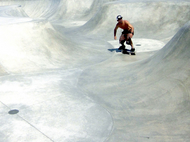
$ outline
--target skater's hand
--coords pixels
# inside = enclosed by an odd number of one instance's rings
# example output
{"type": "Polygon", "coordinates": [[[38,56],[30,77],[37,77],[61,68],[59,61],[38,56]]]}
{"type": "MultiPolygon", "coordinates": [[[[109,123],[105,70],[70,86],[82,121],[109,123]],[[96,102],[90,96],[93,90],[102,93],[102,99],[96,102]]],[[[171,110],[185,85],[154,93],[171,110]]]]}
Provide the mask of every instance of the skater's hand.
{"type": "Polygon", "coordinates": [[[114,40],[118,39],[116,38],[118,37],[114,36],[114,40]]]}

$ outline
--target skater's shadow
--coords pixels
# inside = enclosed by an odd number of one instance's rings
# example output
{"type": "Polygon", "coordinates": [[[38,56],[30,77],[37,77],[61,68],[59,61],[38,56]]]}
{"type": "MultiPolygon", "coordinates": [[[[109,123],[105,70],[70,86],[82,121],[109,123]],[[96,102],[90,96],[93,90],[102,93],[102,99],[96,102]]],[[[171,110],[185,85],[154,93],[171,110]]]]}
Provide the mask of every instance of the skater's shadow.
{"type": "Polygon", "coordinates": [[[120,52],[122,51],[117,48],[113,49],[108,49],[108,51],[112,52],[116,51],[114,52],[120,52]]]}

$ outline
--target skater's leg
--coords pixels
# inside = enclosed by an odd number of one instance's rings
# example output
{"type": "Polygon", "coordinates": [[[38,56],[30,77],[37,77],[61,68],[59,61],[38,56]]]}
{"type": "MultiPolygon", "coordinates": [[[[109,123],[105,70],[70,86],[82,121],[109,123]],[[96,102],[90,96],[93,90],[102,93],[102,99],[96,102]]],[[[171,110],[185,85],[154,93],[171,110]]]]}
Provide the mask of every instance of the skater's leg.
{"type": "Polygon", "coordinates": [[[125,44],[124,46],[125,40],[125,38],[123,34],[120,36],[119,42],[121,45],[119,49],[125,49],[125,44]]]}
{"type": "Polygon", "coordinates": [[[124,44],[125,40],[121,40],[123,41],[120,41],[120,44],[124,47],[126,46],[124,44]]]}
{"type": "Polygon", "coordinates": [[[127,36],[127,44],[131,45],[131,50],[134,51],[135,49],[133,45],[132,39],[131,39],[133,36],[132,32],[131,34],[130,32],[127,36]]]}

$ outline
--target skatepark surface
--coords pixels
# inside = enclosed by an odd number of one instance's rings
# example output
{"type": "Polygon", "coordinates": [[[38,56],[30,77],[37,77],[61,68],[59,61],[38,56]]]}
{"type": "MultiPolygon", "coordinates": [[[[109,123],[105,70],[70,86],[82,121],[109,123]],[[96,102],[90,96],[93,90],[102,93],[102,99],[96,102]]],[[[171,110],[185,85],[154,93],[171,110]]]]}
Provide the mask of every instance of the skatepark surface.
{"type": "MultiPolygon", "coordinates": [[[[190,0],[96,0],[6,0],[0,2],[0,142],[190,142],[190,0]],[[136,49],[137,54],[134,56],[123,54],[116,49],[120,46],[117,40],[114,40],[113,31],[116,24],[116,16],[120,14],[133,25],[135,29],[135,34],[132,40],[136,49]]],[[[118,29],[117,34],[118,39],[122,31],[118,29]]]]}

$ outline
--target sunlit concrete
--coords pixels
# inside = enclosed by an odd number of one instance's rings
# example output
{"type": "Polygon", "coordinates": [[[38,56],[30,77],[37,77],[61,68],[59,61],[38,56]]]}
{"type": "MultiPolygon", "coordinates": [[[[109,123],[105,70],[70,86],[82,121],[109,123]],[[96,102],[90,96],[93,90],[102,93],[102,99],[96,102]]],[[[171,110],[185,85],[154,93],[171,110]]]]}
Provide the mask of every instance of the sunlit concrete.
{"type": "MultiPolygon", "coordinates": [[[[190,2],[189,0],[178,1],[174,0],[154,0],[150,1],[146,0],[106,0],[102,1],[96,0],[84,0],[80,1],[68,0],[44,0],[30,1],[26,0],[18,1],[9,0],[0,2],[0,123],[0,141],[5,142],[80,142],[145,142],[149,141],[154,142],[179,142],[190,141],[190,111],[189,94],[190,78],[190,2]],[[135,56],[125,55],[116,49],[120,46],[117,40],[113,40],[113,30],[117,21],[116,16],[120,14],[134,25],[135,29],[135,33],[133,40],[137,55],[135,56]]],[[[118,39],[122,31],[118,29],[117,35],[118,39]]],[[[131,47],[126,45],[127,49],[131,47]]]]}

